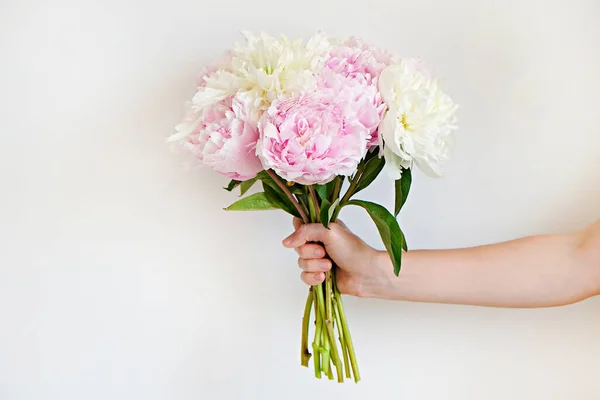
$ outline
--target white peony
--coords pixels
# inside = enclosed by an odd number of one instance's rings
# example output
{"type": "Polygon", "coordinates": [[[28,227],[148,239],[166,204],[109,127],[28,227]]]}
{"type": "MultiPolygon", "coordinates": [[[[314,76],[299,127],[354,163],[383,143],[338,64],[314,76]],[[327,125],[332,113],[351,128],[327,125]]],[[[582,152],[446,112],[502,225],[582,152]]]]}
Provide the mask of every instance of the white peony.
{"type": "Polygon", "coordinates": [[[195,95],[192,102],[194,107],[199,109],[227,98],[237,92],[239,98],[244,100],[247,109],[251,109],[260,114],[270,106],[271,102],[281,95],[294,94],[305,91],[312,91],[316,86],[316,76],[323,68],[325,57],[331,48],[331,43],[325,34],[318,33],[305,42],[301,40],[291,41],[284,36],[276,38],[263,33],[256,35],[249,32],[243,32],[247,42],[241,44],[237,44],[232,51],[229,68],[223,68],[204,78],[204,84],[195,95]]]}
{"type": "Polygon", "coordinates": [[[386,167],[391,177],[398,179],[401,175],[402,168],[409,168],[413,162],[426,174],[433,177],[439,177],[442,173],[442,166],[449,158],[453,142],[452,132],[455,128],[456,119],[455,114],[457,107],[448,95],[442,91],[438,80],[429,76],[416,60],[407,59],[384,69],[379,78],[379,90],[383,100],[388,108],[379,128],[379,133],[384,141],[383,153],[386,160],[386,167]]]}

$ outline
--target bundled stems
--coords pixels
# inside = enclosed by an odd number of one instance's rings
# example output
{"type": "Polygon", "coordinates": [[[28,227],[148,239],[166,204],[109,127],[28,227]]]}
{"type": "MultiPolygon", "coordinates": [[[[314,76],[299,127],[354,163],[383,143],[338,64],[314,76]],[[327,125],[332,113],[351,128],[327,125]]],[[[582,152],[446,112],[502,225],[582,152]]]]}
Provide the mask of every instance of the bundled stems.
{"type": "MultiPolygon", "coordinates": [[[[338,382],[343,382],[345,377],[351,380],[353,376],[356,383],[360,380],[355,354],[342,304],[342,300],[335,281],[335,264],[332,269],[325,274],[325,282],[312,287],[315,310],[316,329],[313,349],[318,348],[321,356],[320,363],[321,370],[329,379],[333,379],[333,368],[336,374],[338,382]],[[335,337],[336,327],[338,335],[337,341],[335,337]],[[338,348],[338,340],[340,347],[338,348]]],[[[320,214],[318,198],[313,187],[308,186],[308,199],[311,222],[317,222],[320,214]]],[[[338,177],[332,192],[332,202],[339,197],[342,181],[338,177]]],[[[355,189],[359,176],[355,176],[351,183],[349,191],[355,189]]],[[[346,193],[348,199],[351,194],[346,193]]],[[[315,356],[315,369],[317,368],[315,356]]]]}
{"type": "MultiPolygon", "coordinates": [[[[358,382],[360,378],[356,357],[343,306],[341,295],[337,287],[335,277],[336,266],[326,273],[325,282],[311,287],[306,301],[302,323],[301,350],[301,364],[307,368],[312,356],[315,377],[320,379],[324,374],[329,380],[334,380],[334,369],[339,383],[343,382],[345,377],[358,382]],[[311,312],[314,311],[315,330],[311,356],[309,351],[308,340],[311,312]],[[335,338],[336,327],[338,335],[337,342],[335,338]]],[[[307,204],[301,204],[293,195],[289,189],[273,171],[267,170],[269,174],[290,200],[300,215],[304,223],[318,223],[320,216],[320,204],[315,189],[308,185],[307,204]]],[[[331,222],[336,220],[342,204],[349,200],[355,190],[363,170],[359,168],[356,174],[350,182],[350,187],[343,197],[341,203],[332,215],[331,222]]],[[[332,195],[332,203],[339,197],[343,178],[337,177],[334,185],[332,195]]]]}
{"type": "MultiPolygon", "coordinates": [[[[352,376],[350,370],[349,354],[347,346],[345,344],[343,330],[339,323],[335,325],[337,326],[338,334],[339,339],[342,350],[344,362],[342,363],[344,364],[346,377],[350,379],[352,376]]],[[[335,317],[339,322],[341,320],[336,299],[333,300],[333,305],[335,317]]]]}
{"type": "MultiPolygon", "coordinates": [[[[355,381],[357,383],[360,379],[360,374],[357,363],[354,350],[353,344],[350,333],[347,323],[343,305],[342,301],[337,301],[337,308],[340,317],[339,321],[343,331],[345,344],[346,344],[349,355],[350,362],[355,381]]],[[[334,289],[337,297],[341,299],[340,293],[335,285],[334,289]]]]}
{"type": "Polygon", "coordinates": [[[332,289],[332,271],[326,273],[326,278],[325,282],[326,286],[326,298],[325,302],[326,316],[326,326],[329,340],[331,344],[333,362],[336,368],[338,378],[338,382],[343,382],[344,379],[342,369],[342,363],[339,357],[337,349],[337,345],[335,339],[333,327],[334,323],[332,307],[332,296],[334,295],[332,289]]]}
{"type": "MultiPolygon", "coordinates": [[[[339,383],[343,382],[345,377],[358,382],[360,378],[355,354],[340,294],[335,283],[335,269],[326,274],[325,282],[311,287],[311,292],[309,296],[314,304],[315,322],[315,331],[313,345],[313,361],[316,377],[320,378],[324,373],[329,379],[333,379],[333,369],[339,383]],[[337,327],[338,339],[336,342],[335,333],[337,327]],[[338,340],[340,345],[338,349],[338,340]]],[[[302,347],[303,360],[301,365],[306,366],[310,357],[304,353],[308,346],[305,339],[308,335],[309,324],[303,318],[302,347]]],[[[311,307],[307,305],[305,308],[305,317],[307,310],[310,314],[311,307]]],[[[311,303],[311,300],[307,300],[307,304],[311,303]]]]}

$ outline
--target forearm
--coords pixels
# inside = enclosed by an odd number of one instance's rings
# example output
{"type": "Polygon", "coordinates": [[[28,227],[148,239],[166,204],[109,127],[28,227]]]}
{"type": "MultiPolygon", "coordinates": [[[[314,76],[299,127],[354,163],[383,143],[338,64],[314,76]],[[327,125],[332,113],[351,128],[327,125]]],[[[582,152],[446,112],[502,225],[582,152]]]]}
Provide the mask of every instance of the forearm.
{"type": "MultiPolygon", "coordinates": [[[[464,304],[501,307],[543,307],[570,304],[600,293],[600,286],[600,231],[597,223],[595,228],[572,234],[535,236],[498,244],[451,250],[419,250],[406,252],[399,278],[389,273],[378,287],[363,288],[365,296],[410,301],[464,304]]],[[[392,270],[389,258],[381,253],[381,262],[388,272],[392,270]]]]}

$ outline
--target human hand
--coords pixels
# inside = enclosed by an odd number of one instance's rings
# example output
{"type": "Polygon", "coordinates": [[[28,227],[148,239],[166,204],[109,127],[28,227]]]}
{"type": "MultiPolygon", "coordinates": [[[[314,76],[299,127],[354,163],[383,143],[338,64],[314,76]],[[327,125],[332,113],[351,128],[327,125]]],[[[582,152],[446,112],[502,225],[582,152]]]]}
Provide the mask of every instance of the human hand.
{"type": "Polygon", "coordinates": [[[340,292],[360,297],[376,297],[378,289],[389,284],[392,271],[388,253],[375,250],[348,229],[343,222],[329,223],[329,229],[318,223],[304,224],[299,218],[293,220],[295,232],[282,241],[285,247],[294,248],[299,255],[298,264],[303,271],[301,276],[303,281],[309,285],[317,285],[324,281],[326,272],[332,268],[332,261],[339,267],[336,271],[336,281],[340,292]]]}

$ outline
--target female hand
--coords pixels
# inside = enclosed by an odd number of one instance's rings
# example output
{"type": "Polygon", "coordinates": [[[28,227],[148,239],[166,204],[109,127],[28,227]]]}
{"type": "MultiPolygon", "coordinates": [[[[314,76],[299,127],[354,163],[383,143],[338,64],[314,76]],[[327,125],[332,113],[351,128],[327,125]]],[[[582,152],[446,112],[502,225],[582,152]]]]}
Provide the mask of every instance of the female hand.
{"type": "Polygon", "coordinates": [[[294,222],[295,232],[282,242],[285,247],[294,248],[299,255],[298,264],[303,271],[301,276],[303,281],[309,285],[316,285],[324,281],[326,272],[332,268],[332,259],[339,268],[336,272],[336,279],[340,292],[347,294],[363,297],[373,296],[376,289],[387,283],[392,275],[390,271],[385,272],[390,266],[389,257],[386,252],[382,252],[375,250],[354,234],[341,222],[329,224],[329,230],[319,223],[305,224],[299,219],[295,217],[294,222]]]}

